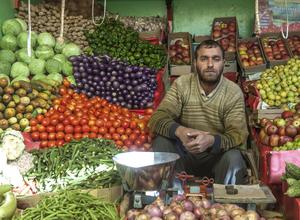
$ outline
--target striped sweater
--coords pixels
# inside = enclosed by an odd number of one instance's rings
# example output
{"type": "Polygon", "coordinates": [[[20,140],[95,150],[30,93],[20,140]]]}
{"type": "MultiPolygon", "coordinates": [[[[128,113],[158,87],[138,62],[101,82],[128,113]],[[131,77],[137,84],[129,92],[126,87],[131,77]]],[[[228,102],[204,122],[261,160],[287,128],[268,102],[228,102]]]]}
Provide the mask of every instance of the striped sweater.
{"type": "Polygon", "coordinates": [[[174,137],[174,125],[181,125],[186,127],[209,132],[216,137],[218,137],[218,148],[225,150],[245,144],[248,134],[247,126],[245,116],[245,110],[243,94],[239,87],[234,83],[222,76],[220,82],[210,98],[205,99],[201,94],[201,87],[196,73],[182,76],[175,80],[173,84],[165,96],[158,108],[152,116],[148,125],[150,129],[154,134],[158,134],[170,138],[174,137]]]}

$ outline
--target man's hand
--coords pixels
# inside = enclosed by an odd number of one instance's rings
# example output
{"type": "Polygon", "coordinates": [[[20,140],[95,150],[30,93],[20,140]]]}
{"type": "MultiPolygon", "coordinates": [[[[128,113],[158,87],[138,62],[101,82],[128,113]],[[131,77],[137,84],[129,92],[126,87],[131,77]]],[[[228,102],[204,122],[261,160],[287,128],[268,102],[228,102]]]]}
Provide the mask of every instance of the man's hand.
{"type": "Polygon", "coordinates": [[[192,140],[193,140],[193,137],[189,137],[188,134],[191,133],[196,132],[197,130],[189,128],[182,126],[180,126],[176,129],[175,134],[181,141],[183,145],[183,146],[187,146],[185,145],[192,140]]]}
{"type": "Polygon", "coordinates": [[[208,133],[209,132],[197,131],[192,131],[187,134],[191,141],[188,142],[185,146],[187,150],[191,153],[195,154],[204,152],[208,148],[212,146],[215,140],[214,141],[214,136],[208,133]]]}

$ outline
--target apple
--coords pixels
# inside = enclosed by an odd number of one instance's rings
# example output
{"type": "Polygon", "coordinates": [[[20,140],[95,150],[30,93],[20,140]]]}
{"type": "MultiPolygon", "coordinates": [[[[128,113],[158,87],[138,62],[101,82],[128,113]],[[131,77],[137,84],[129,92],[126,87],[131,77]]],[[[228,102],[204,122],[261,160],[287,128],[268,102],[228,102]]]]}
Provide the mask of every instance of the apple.
{"type": "Polygon", "coordinates": [[[293,138],[286,136],[280,136],[279,141],[279,146],[281,146],[288,142],[292,142],[293,140],[293,138]]]}
{"type": "Polygon", "coordinates": [[[278,130],[278,134],[281,136],[286,136],[285,127],[279,127],[278,130]]]}
{"type": "Polygon", "coordinates": [[[300,140],[300,134],[299,134],[294,137],[294,141],[299,140],[300,140]]]}
{"type": "Polygon", "coordinates": [[[268,123],[272,123],[269,119],[265,118],[261,118],[260,121],[260,123],[259,123],[261,127],[265,127],[268,123]]]}
{"type": "Polygon", "coordinates": [[[268,132],[265,132],[269,135],[275,134],[278,133],[278,129],[277,126],[273,125],[269,125],[271,126],[268,126],[266,130],[268,132]]]}
{"type": "Polygon", "coordinates": [[[276,125],[276,126],[280,127],[285,126],[286,122],[283,118],[277,118],[279,119],[275,119],[274,122],[276,125]]]}
{"type": "Polygon", "coordinates": [[[296,136],[298,132],[296,127],[292,125],[288,125],[287,127],[286,125],[285,131],[287,136],[291,137],[295,137],[296,136]]]}
{"type": "Polygon", "coordinates": [[[263,140],[263,138],[267,135],[264,130],[265,129],[260,129],[259,136],[259,140],[263,140]]]}
{"type": "Polygon", "coordinates": [[[298,120],[294,120],[292,124],[292,125],[296,127],[296,128],[300,126],[300,121],[298,120]]]}
{"type": "Polygon", "coordinates": [[[270,137],[269,141],[269,145],[273,147],[277,147],[279,144],[279,140],[280,136],[276,134],[272,134],[270,137]]]}
{"type": "Polygon", "coordinates": [[[270,137],[267,135],[261,140],[262,145],[263,144],[269,146],[270,137]]]}
{"type": "Polygon", "coordinates": [[[284,111],[281,113],[281,116],[283,119],[292,118],[294,114],[292,111],[288,110],[284,111]]]}
{"type": "Polygon", "coordinates": [[[213,37],[214,39],[217,38],[221,37],[221,31],[217,30],[213,31],[213,37]]]}

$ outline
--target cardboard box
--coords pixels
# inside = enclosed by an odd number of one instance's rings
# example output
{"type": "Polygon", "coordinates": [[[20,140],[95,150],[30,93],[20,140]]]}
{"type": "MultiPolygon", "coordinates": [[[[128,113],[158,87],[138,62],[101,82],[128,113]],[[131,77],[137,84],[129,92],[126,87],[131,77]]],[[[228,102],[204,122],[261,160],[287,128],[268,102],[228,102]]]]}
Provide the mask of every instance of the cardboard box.
{"type": "Polygon", "coordinates": [[[283,111],[282,109],[278,108],[272,108],[268,109],[257,109],[253,111],[253,119],[258,123],[259,123],[260,119],[265,118],[270,119],[274,119],[276,117],[281,116],[281,114],[283,111]]]}
{"type": "Polygon", "coordinates": [[[158,29],[154,31],[143,32],[139,32],[139,37],[142,39],[147,40],[153,38],[154,38],[160,39],[161,37],[161,29],[158,29]]]}
{"type": "Polygon", "coordinates": [[[265,59],[267,62],[267,67],[273,67],[277,65],[285,65],[288,61],[290,59],[276,60],[269,60],[265,51],[264,44],[264,39],[267,38],[276,40],[277,39],[282,39],[284,43],[285,47],[287,51],[288,56],[291,57],[291,53],[288,48],[287,43],[282,37],[281,34],[262,34],[260,38],[261,46],[262,46],[263,52],[265,59]]]}
{"type": "MultiPolygon", "coordinates": [[[[223,74],[224,73],[238,72],[237,71],[237,64],[236,60],[231,60],[233,61],[225,61],[224,66],[223,74]]],[[[193,72],[195,72],[194,63],[194,58],[191,66],[191,72],[195,73],[193,72]]]]}
{"type": "Polygon", "coordinates": [[[254,37],[253,38],[239,39],[237,43],[237,49],[238,51],[238,46],[241,44],[239,43],[257,42],[260,50],[263,61],[263,64],[253,66],[245,67],[242,62],[241,56],[239,52],[237,52],[237,58],[239,65],[245,74],[246,75],[259,72],[262,72],[267,69],[266,68],[267,62],[264,55],[262,47],[258,38],[254,37]]]}
{"type": "Polygon", "coordinates": [[[187,32],[177,32],[175,33],[169,33],[168,38],[168,48],[175,43],[175,41],[180,39],[184,41],[183,42],[184,44],[189,46],[190,62],[189,64],[179,65],[173,64],[170,62],[170,58],[168,54],[168,59],[170,67],[170,75],[175,75],[177,76],[186,74],[191,73],[192,54],[192,39],[191,35],[187,32]]]}
{"type": "MultiPolygon", "coordinates": [[[[92,195],[98,198],[102,198],[105,201],[110,202],[114,202],[118,199],[123,195],[123,190],[122,186],[114,186],[110,188],[97,189],[81,190],[84,192],[88,192],[92,195]]],[[[52,192],[53,193],[40,193],[28,196],[17,197],[17,207],[21,209],[29,208],[31,207],[35,207],[42,198],[46,196],[50,196],[56,194],[52,192]]]]}
{"type": "Polygon", "coordinates": [[[194,42],[196,43],[200,43],[204,41],[205,40],[213,39],[210,37],[212,36],[206,35],[197,35],[199,36],[194,36],[194,42]]]}
{"type": "MultiPolygon", "coordinates": [[[[223,23],[228,23],[232,21],[235,21],[236,25],[235,45],[236,47],[238,36],[239,36],[238,23],[236,17],[220,17],[218,18],[214,18],[212,26],[211,37],[213,39],[219,42],[224,37],[218,38],[214,38],[213,35],[213,29],[215,25],[215,23],[220,22],[220,23],[225,22],[223,23]]],[[[231,61],[236,59],[236,52],[226,52],[225,50],[225,60],[231,61]]]]}
{"type": "Polygon", "coordinates": [[[289,36],[287,40],[286,39],[287,46],[291,54],[291,56],[300,56],[300,51],[296,52],[298,51],[292,51],[292,50],[290,46],[289,41],[292,37],[297,36],[298,36],[299,42],[300,40],[300,32],[289,32],[289,36]]]}

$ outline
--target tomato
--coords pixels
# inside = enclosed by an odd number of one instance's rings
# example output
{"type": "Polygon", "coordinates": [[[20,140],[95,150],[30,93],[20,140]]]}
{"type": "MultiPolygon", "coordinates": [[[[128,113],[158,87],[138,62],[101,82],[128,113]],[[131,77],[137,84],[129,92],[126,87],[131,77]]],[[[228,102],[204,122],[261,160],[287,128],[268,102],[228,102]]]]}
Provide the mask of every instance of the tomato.
{"type": "Polygon", "coordinates": [[[65,140],[59,140],[55,143],[57,143],[57,146],[63,146],[65,142],[63,141],[65,140]]]}
{"type": "Polygon", "coordinates": [[[90,127],[87,125],[83,125],[82,128],[82,132],[84,133],[88,133],[90,131],[90,127]]]}
{"type": "Polygon", "coordinates": [[[129,125],[129,122],[125,121],[122,122],[122,127],[125,129],[129,127],[130,123],[129,125]]]}
{"type": "Polygon", "coordinates": [[[120,120],[117,120],[113,121],[113,127],[116,128],[117,128],[121,126],[121,121],[120,120]]]}
{"type": "Polygon", "coordinates": [[[47,148],[48,146],[48,141],[41,141],[40,143],[40,147],[43,148],[47,148]]]}
{"type": "Polygon", "coordinates": [[[60,99],[54,99],[52,103],[54,105],[60,105],[60,99]]]}
{"type": "Polygon", "coordinates": [[[130,128],[126,128],[125,130],[125,134],[128,135],[130,135],[132,133],[132,129],[130,128]]]}
{"type": "Polygon", "coordinates": [[[89,138],[89,133],[83,133],[82,136],[82,138],[89,138]]]}
{"type": "Polygon", "coordinates": [[[56,133],[49,133],[48,136],[48,140],[55,140],[56,138],[56,133]]]}
{"type": "Polygon", "coordinates": [[[89,120],[88,125],[91,127],[96,125],[96,120],[89,120]]]}
{"type": "Polygon", "coordinates": [[[74,139],[78,140],[82,138],[82,134],[80,133],[75,133],[74,135],[74,139]]]}
{"type": "Polygon", "coordinates": [[[46,130],[44,126],[42,125],[37,125],[37,128],[39,132],[45,132],[46,130]]]}
{"type": "Polygon", "coordinates": [[[69,118],[72,125],[74,126],[78,126],[80,124],[80,120],[75,118],[71,120],[70,118],[69,118]]]}
{"type": "Polygon", "coordinates": [[[67,90],[66,87],[63,86],[59,88],[59,94],[63,96],[63,95],[67,94],[67,90]]]}
{"type": "Polygon", "coordinates": [[[74,133],[81,133],[82,129],[82,127],[78,125],[77,125],[75,126],[74,127],[74,133]]]}
{"type": "Polygon", "coordinates": [[[146,108],[145,114],[148,115],[152,115],[153,113],[153,109],[149,108],[147,110],[146,108]]]}
{"type": "Polygon", "coordinates": [[[128,136],[124,134],[123,133],[120,137],[121,140],[124,141],[128,139],[128,136]]]}
{"type": "Polygon", "coordinates": [[[59,122],[59,120],[57,119],[52,119],[50,123],[51,125],[56,126],[59,122]]]}
{"type": "Polygon", "coordinates": [[[56,132],[60,131],[64,131],[64,125],[60,123],[56,125],[56,132]]]}
{"type": "Polygon", "coordinates": [[[66,107],[61,105],[60,105],[57,110],[59,111],[57,112],[64,113],[66,111],[66,107]]]}
{"type": "Polygon", "coordinates": [[[134,134],[138,135],[142,132],[140,130],[136,129],[132,131],[134,132],[132,133],[136,133],[134,134]]]}
{"type": "Polygon", "coordinates": [[[98,119],[96,122],[96,126],[98,127],[102,127],[104,124],[103,120],[102,119],[98,119]]]}
{"type": "Polygon", "coordinates": [[[63,140],[65,135],[64,132],[60,131],[56,133],[56,139],[59,140],[63,140]]]}
{"type": "Polygon", "coordinates": [[[32,132],[31,135],[32,140],[34,141],[38,141],[39,139],[39,132],[32,132]]]}
{"type": "Polygon", "coordinates": [[[134,143],[130,140],[128,139],[124,141],[124,145],[128,147],[131,147],[133,144],[134,143]]]}
{"type": "Polygon", "coordinates": [[[84,118],[83,117],[80,121],[80,125],[87,125],[88,124],[88,120],[84,118]]]}
{"type": "Polygon", "coordinates": [[[112,124],[112,122],[111,121],[107,121],[105,124],[106,127],[109,128],[113,127],[112,124]]]}
{"type": "Polygon", "coordinates": [[[117,140],[116,142],[115,140],[115,144],[118,146],[123,147],[124,145],[124,144],[121,140],[117,140]]]}
{"type": "Polygon", "coordinates": [[[63,123],[66,127],[66,125],[70,125],[70,123],[69,118],[68,120],[67,118],[63,120],[63,123]]]}
{"type": "Polygon", "coordinates": [[[125,133],[125,129],[122,127],[118,127],[117,129],[117,133],[121,135],[125,133]]]}
{"type": "Polygon", "coordinates": [[[97,138],[97,134],[93,132],[89,133],[89,138],[97,138]]]}
{"type": "Polygon", "coordinates": [[[48,141],[48,146],[49,148],[57,146],[56,145],[56,141],[48,141]]]}
{"type": "Polygon", "coordinates": [[[143,143],[145,143],[147,140],[148,139],[146,135],[145,134],[141,134],[139,137],[140,141],[143,143]]]}
{"type": "Polygon", "coordinates": [[[37,126],[31,126],[30,128],[30,132],[34,132],[38,131],[37,126]]]}
{"type": "Polygon", "coordinates": [[[55,126],[52,126],[50,125],[46,127],[46,130],[48,133],[52,133],[56,131],[55,128],[55,126]]]}
{"type": "Polygon", "coordinates": [[[73,139],[73,135],[71,134],[66,134],[64,137],[65,142],[69,142],[73,139]]]}
{"type": "Polygon", "coordinates": [[[131,121],[130,124],[130,128],[133,129],[137,128],[137,123],[135,121],[131,121]]]}
{"type": "Polygon", "coordinates": [[[90,126],[90,131],[94,133],[98,133],[98,127],[96,126],[92,126],[91,128],[90,126]]]}
{"type": "Polygon", "coordinates": [[[133,133],[129,135],[129,141],[130,139],[133,143],[137,138],[137,135],[133,133]]]}
{"type": "Polygon", "coordinates": [[[37,119],[31,119],[30,122],[30,126],[36,126],[38,123],[37,119]]]}
{"type": "Polygon", "coordinates": [[[104,135],[105,140],[106,139],[107,139],[111,140],[112,138],[111,134],[107,133],[104,135]]]}
{"type": "Polygon", "coordinates": [[[40,140],[44,140],[44,141],[48,140],[48,133],[46,132],[42,132],[39,134],[40,140]]]}
{"type": "Polygon", "coordinates": [[[135,145],[136,145],[140,147],[140,145],[141,147],[143,143],[138,139],[136,141],[135,139],[135,143],[134,141],[135,145]]]}
{"type": "Polygon", "coordinates": [[[103,135],[102,134],[98,134],[97,137],[98,138],[103,138],[103,135]]]}
{"type": "Polygon", "coordinates": [[[44,116],[40,114],[39,115],[38,114],[36,118],[37,120],[37,121],[41,123],[44,118],[44,116]]]}
{"type": "Polygon", "coordinates": [[[61,123],[65,118],[65,116],[63,114],[59,114],[58,117],[58,119],[61,123]]]}
{"type": "Polygon", "coordinates": [[[71,87],[70,86],[70,81],[69,83],[68,79],[65,78],[63,81],[63,86],[67,88],[71,87]]]}
{"type": "Polygon", "coordinates": [[[107,133],[108,132],[106,127],[100,127],[98,131],[98,133],[103,135],[107,133]]]}
{"type": "Polygon", "coordinates": [[[64,130],[66,134],[72,134],[74,131],[74,129],[72,125],[66,125],[64,130]]]}
{"type": "Polygon", "coordinates": [[[112,135],[112,139],[116,141],[120,139],[120,135],[116,133],[113,133],[112,135]]]}

